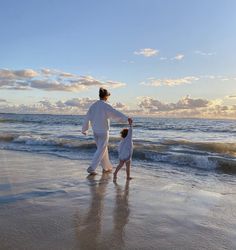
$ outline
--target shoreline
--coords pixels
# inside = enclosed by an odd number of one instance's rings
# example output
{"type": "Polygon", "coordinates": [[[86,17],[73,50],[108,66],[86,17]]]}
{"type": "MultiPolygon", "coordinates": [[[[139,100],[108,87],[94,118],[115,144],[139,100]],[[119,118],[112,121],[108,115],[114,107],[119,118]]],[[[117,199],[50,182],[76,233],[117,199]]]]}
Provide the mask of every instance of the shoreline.
{"type": "Polygon", "coordinates": [[[0,150],[0,168],[1,172],[0,183],[0,240],[1,244],[0,249],[121,249],[236,249],[236,203],[235,198],[236,192],[235,187],[224,183],[219,187],[218,183],[209,188],[194,183],[188,182],[173,175],[166,176],[157,171],[153,172],[149,170],[133,167],[132,172],[134,179],[129,182],[125,182],[125,171],[120,171],[116,185],[112,181],[112,174],[101,174],[100,168],[97,176],[87,178],[86,167],[87,161],[65,159],[49,155],[23,152],[0,150]]]}

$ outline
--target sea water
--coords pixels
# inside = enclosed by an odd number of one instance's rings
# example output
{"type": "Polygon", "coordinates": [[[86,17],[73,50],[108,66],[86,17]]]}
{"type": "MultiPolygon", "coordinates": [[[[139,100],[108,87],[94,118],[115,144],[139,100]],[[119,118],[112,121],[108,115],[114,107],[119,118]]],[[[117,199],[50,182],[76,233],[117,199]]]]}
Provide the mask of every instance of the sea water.
{"type": "MultiPolygon", "coordinates": [[[[228,175],[233,180],[235,180],[236,172],[236,120],[193,119],[161,118],[135,117],[133,127],[133,139],[134,145],[133,162],[133,166],[137,165],[149,169],[160,171],[174,171],[177,173],[190,173],[196,175],[228,175]]],[[[33,152],[39,154],[50,154],[75,160],[90,160],[96,149],[91,129],[87,137],[80,133],[84,117],[80,115],[53,115],[23,114],[0,114],[0,149],[33,152]]],[[[117,148],[120,137],[120,131],[129,125],[115,122],[111,122],[109,146],[109,152],[111,160],[115,165],[117,162],[117,148]]]]}

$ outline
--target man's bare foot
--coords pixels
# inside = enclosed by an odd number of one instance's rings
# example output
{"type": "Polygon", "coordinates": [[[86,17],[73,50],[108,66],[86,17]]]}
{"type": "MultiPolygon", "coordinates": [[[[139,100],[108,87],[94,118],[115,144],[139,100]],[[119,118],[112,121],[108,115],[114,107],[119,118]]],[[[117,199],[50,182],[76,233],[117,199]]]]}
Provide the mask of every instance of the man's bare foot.
{"type": "Polygon", "coordinates": [[[108,170],[103,169],[103,171],[101,172],[106,173],[112,173],[112,169],[108,169],[108,170]]]}
{"type": "Polygon", "coordinates": [[[90,171],[89,176],[94,176],[98,174],[95,172],[91,172],[90,171]]]}
{"type": "Polygon", "coordinates": [[[130,177],[127,177],[127,180],[132,180],[134,178],[130,177]]]}

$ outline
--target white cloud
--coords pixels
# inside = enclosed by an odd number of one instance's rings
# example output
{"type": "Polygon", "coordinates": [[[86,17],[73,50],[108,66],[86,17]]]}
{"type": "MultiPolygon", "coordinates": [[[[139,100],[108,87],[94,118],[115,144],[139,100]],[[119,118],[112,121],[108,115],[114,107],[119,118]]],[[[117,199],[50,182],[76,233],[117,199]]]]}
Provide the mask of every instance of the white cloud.
{"type": "Polygon", "coordinates": [[[191,76],[185,76],[187,77],[173,79],[169,78],[170,79],[161,79],[149,78],[148,81],[140,83],[142,84],[140,85],[151,86],[157,87],[162,86],[174,86],[178,85],[189,84],[200,79],[199,77],[191,76]]]}
{"type": "Polygon", "coordinates": [[[102,81],[91,76],[82,76],[61,71],[57,70],[49,69],[43,69],[39,71],[35,71],[30,69],[20,70],[16,70],[0,69],[0,88],[5,89],[24,90],[39,89],[47,91],[54,91],[77,92],[87,89],[93,86],[111,88],[119,88],[127,85],[124,83],[110,80],[102,81]]]}
{"type": "Polygon", "coordinates": [[[122,60],[123,64],[124,63],[134,64],[134,61],[130,60],[122,60]]]}
{"type": "Polygon", "coordinates": [[[182,54],[177,54],[176,56],[171,59],[174,60],[178,60],[179,61],[183,59],[184,57],[184,55],[182,54]]]}
{"type": "Polygon", "coordinates": [[[70,107],[76,107],[83,111],[88,109],[92,103],[94,103],[96,100],[88,98],[84,98],[80,99],[78,98],[74,98],[69,100],[68,100],[64,102],[64,105],[70,107]]]}
{"type": "Polygon", "coordinates": [[[154,116],[177,117],[187,117],[210,118],[236,118],[236,105],[222,105],[222,100],[209,100],[200,98],[196,99],[185,96],[175,103],[165,103],[151,97],[145,97],[139,98],[139,106],[142,110],[142,113],[151,116],[156,115],[154,116]]]}
{"type": "Polygon", "coordinates": [[[8,80],[13,79],[17,79],[32,78],[37,76],[38,74],[37,72],[31,69],[17,70],[1,69],[0,70],[0,79],[4,79],[8,80]]]}
{"type": "Polygon", "coordinates": [[[197,51],[194,51],[194,53],[199,55],[206,56],[212,56],[216,54],[215,52],[204,52],[199,50],[195,50],[197,51]]]}
{"type": "Polygon", "coordinates": [[[150,57],[157,56],[159,53],[159,51],[155,49],[149,48],[146,48],[142,49],[138,50],[140,51],[135,51],[134,54],[137,55],[141,55],[145,57],[150,57]]]}
{"type": "Polygon", "coordinates": [[[113,105],[113,106],[115,109],[124,110],[128,109],[128,107],[124,104],[120,102],[118,102],[113,105]]]}
{"type": "Polygon", "coordinates": [[[198,77],[200,77],[200,78],[212,80],[218,80],[223,82],[230,81],[235,81],[236,79],[234,76],[218,75],[202,75],[198,77]]]}
{"type": "Polygon", "coordinates": [[[139,106],[141,108],[149,112],[150,113],[156,112],[171,111],[182,109],[193,109],[197,108],[206,107],[209,103],[210,102],[204,99],[193,99],[188,96],[187,96],[182,98],[176,103],[164,103],[156,99],[154,99],[150,97],[145,97],[140,101],[139,106]]]}
{"type": "Polygon", "coordinates": [[[225,82],[230,81],[235,81],[236,79],[235,77],[230,76],[212,75],[202,75],[200,76],[187,76],[180,78],[170,78],[158,79],[153,77],[147,78],[147,80],[140,83],[141,85],[157,87],[162,86],[174,86],[186,84],[190,84],[195,81],[197,81],[201,79],[206,80],[213,80],[225,82]]]}

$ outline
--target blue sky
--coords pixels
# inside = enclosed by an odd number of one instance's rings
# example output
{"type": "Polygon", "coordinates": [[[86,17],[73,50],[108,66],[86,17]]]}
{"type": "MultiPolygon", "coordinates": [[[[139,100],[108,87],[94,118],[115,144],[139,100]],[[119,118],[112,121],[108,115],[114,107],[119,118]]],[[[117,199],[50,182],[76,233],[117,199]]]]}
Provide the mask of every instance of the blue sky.
{"type": "MultiPolygon", "coordinates": [[[[44,68],[84,76],[91,76],[100,81],[113,81],[125,83],[124,87],[111,89],[112,94],[111,102],[121,102],[134,108],[140,97],[147,97],[169,103],[176,102],[185,96],[210,100],[221,100],[221,105],[236,105],[236,75],[235,71],[236,65],[235,53],[236,49],[236,14],[236,1],[232,0],[177,0],[145,0],[108,1],[44,0],[1,1],[0,16],[0,28],[1,32],[0,49],[1,58],[0,68],[10,70],[22,70],[31,69],[37,72],[44,68]],[[187,83],[181,80],[169,85],[165,80],[177,80],[192,77],[187,83]],[[154,54],[148,57],[143,51],[150,48],[154,54]]],[[[33,103],[45,99],[52,101],[65,100],[73,98],[96,98],[98,86],[94,85],[81,91],[48,91],[43,88],[32,88],[25,90],[10,89],[4,85],[1,89],[0,99],[8,101],[9,105],[33,103]]]]}

